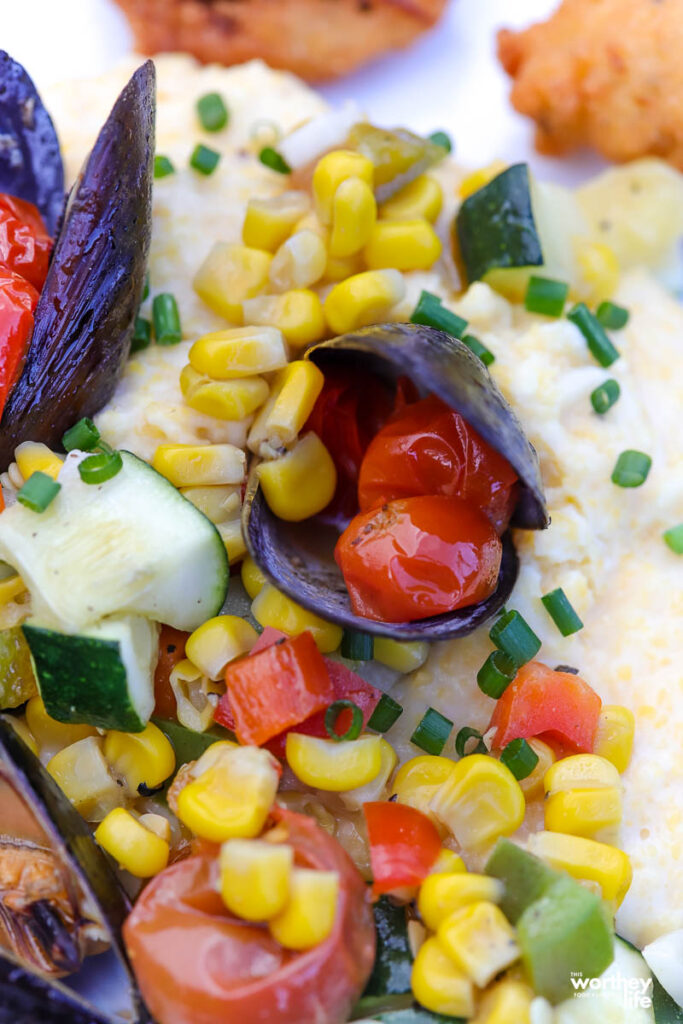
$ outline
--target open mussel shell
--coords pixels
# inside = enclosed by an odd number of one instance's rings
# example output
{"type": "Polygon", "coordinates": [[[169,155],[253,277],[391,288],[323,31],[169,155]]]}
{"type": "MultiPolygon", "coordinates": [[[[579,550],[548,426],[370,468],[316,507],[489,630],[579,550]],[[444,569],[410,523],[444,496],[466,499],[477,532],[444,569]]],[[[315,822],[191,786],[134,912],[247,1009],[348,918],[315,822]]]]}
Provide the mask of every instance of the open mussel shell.
{"type": "MultiPolygon", "coordinates": [[[[519,477],[519,497],[511,524],[526,529],[544,529],[549,522],[537,457],[518,420],[483,364],[461,341],[433,328],[403,323],[387,323],[355,332],[313,346],[305,355],[324,372],[341,367],[356,371],[360,377],[372,373],[394,388],[398,377],[409,377],[422,397],[434,393],[456,410],[511,463],[519,477]]],[[[404,640],[434,641],[468,634],[490,618],[506,603],[518,574],[518,561],[509,531],[502,537],[503,553],[497,589],[486,601],[448,613],[408,623],[382,623],[359,617],[353,613],[341,573],[332,556],[338,531],[315,519],[296,524],[282,521],[271,512],[261,493],[256,472],[251,472],[243,509],[243,530],[248,550],[270,581],[299,604],[327,619],[348,628],[404,640]]]]}
{"type": "Polygon", "coordinates": [[[112,1024],[112,1019],[101,1013],[64,985],[46,977],[37,971],[19,963],[17,959],[7,952],[0,950],[0,1024],[112,1024]]]}
{"type": "Polygon", "coordinates": [[[24,440],[40,441],[57,448],[64,432],[83,416],[92,416],[110,399],[125,364],[144,284],[151,234],[155,107],[155,71],[150,60],[136,71],[118,98],[69,197],[63,225],[58,237],[48,275],[36,309],[34,330],[22,373],[10,394],[0,422],[0,469],[5,469],[12,460],[15,447],[24,440]]]}

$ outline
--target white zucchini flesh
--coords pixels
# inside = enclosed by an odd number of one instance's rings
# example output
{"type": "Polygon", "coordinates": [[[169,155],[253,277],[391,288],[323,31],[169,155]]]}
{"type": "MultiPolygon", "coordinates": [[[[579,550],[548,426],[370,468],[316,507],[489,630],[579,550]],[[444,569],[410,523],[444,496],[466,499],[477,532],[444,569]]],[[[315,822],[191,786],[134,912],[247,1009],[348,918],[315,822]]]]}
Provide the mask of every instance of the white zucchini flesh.
{"type": "Polygon", "coordinates": [[[661,985],[678,1005],[683,1007],[683,929],[679,929],[661,936],[645,947],[643,951],[643,957],[661,985]]]}
{"type": "Polygon", "coordinates": [[[653,985],[651,972],[642,955],[617,937],[615,941],[615,960],[599,978],[600,985],[565,1001],[554,1008],[552,1024],[654,1024],[655,1019],[652,1004],[653,985]],[[648,999],[650,1006],[642,1005],[648,999]]]}

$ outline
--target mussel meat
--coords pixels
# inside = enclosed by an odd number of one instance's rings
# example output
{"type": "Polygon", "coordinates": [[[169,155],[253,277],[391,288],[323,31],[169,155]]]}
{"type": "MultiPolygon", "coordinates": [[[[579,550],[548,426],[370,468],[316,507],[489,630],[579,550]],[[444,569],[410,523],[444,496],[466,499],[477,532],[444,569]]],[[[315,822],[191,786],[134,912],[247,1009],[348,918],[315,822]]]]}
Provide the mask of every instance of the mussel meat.
{"type": "MultiPolygon", "coordinates": [[[[510,524],[523,529],[544,529],[549,523],[537,457],[518,420],[483,364],[461,341],[433,328],[403,323],[388,323],[360,330],[313,346],[305,355],[324,372],[342,368],[355,372],[360,379],[372,375],[395,391],[398,378],[408,377],[421,398],[433,393],[458,412],[494,448],[506,458],[519,476],[518,500],[510,524]]],[[[294,524],[278,519],[267,506],[259,487],[255,468],[250,475],[243,510],[243,530],[249,552],[268,578],[282,591],[303,606],[344,627],[403,640],[438,640],[468,634],[496,613],[505,604],[518,574],[518,562],[510,531],[504,533],[502,561],[496,591],[482,603],[415,622],[385,623],[359,617],[352,612],[344,580],[332,554],[339,530],[316,519],[294,524]]]]}

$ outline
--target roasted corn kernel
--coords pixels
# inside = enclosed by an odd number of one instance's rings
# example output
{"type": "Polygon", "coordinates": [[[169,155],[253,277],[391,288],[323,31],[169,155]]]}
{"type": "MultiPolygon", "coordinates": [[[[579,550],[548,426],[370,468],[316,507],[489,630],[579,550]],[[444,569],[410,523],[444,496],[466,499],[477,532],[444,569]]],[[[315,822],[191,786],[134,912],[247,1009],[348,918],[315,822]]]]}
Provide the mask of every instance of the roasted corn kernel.
{"type": "Polygon", "coordinates": [[[376,222],[363,252],[365,263],[371,269],[394,268],[401,271],[424,270],[431,268],[441,254],[441,243],[433,228],[427,221],[420,219],[412,220],[381,220],[376,222]]]}
{"type": "Polygon", "coordinates": [[[213,722],[214,705],[209,699],[209,681],[189,659],[183,659],[174,666],[168,679],[175,698],[177,718],[181,725],[196,732],[205,732],[213,722]]]}
{"type": "Polygon", "coordinates": [[[173,747],[162,731],[150,721],[141,733],[128,733],[116,731],[107,732],[104,742],[104,756],[116,775],[123,779],[130,794],[137,797],[141,786],[149,790],[155,789],[162,785],[175,769],[176,761],[173,747]]]}
{"type": "Polygon", "coordinates": [[[266,401],[269,393],[268,383],[261,377],[250,377],[224,381],[217,381],[198,373],[188,364],[181,373],[180,382],[186,404],[191,408],[206,415],[219,419],[229,421],[241,420],[250,415],[266,401]]]}
{"type": "Polygon", "coordinates": [[[499,879],[480,874],[456,871],[444,873],[433,873],[426,878],[420,888],[418,899],[418,909],[425,924],[431,931],[436,931],[450,914],[469,904],[482,901],[498,903],[502,897],[504,889],[503,884],[499,879]]]}
{"type": "Polygon", "coordinates": [[[21,739],[29,748],[34,755],[39,756],[40,752],[36,741],[24,720],[18,717],[8,715],[5,719],[8,723],[21,739]]]}
{"type": "Polygon", "coordinates": [[[248,300],[242,304],[245,322],[258,325],[266,325],[280,330],[288,342],[295,348],[301,348],[323,338],[326,332],[326,326],[322,303],[318,295],[309,289],[294,289],[275,296],[264,296],[248,300]]]}
{"type": "Polygon", "coordinates": [[[328,251],[326,263],[323,278],[325,282],[339,282],[363,272],[364,268],[361,254],[359,253],[344,258],[332,256],[328,251]]]}
{"type": "Polygon", "coordinates": [[[519,980],[506,979],[499,982],[485,992],[471,1024],[531,1024],[531,1005],[534,998],[534,993],[530,986],[519,980]]]}
{"type": "Polygon", "coordinates": [[[59,722],[48,715],[42,698],[37,694],[27,702],[25,715],[27,725],[37,744],[43,756],[49,756],[85,738],[97,736],[97,731],[94,727],[83,724],[73,724],[59,722]]]}
{"type": "Polygon", "coordinates": [[[22,578],[18,574],[14,573],[1,579],[0,580],[0,607],[5,606],[27,591],[27,587],[22,578]]]}
{"type": "Polygon", "coordinates": [[[152,461],[153,467],[177,487],[235,484],[241,483],[244,479],[246,462],[244,453],[235,446],[228,444],[192,445],[177,444],[165,444],[157,448],[152,461]]]}
{"type": "Polygon", "coordinates": [[[405,284],[402,276],[395,268],[385,270],[369,271],[352,276],[334,286],[326,297],[324,305],[324,313],[331,330],[336,334],[342,334],[386,319],[395,305],[402,300],[405,294],[405,284]]]}
{"type": "Polygon", "coordinates": [[[181,494],[215,524],[223,522],[237,515],[241,507],[241,486],[216,485],[208,486],[185,487],[181,489],[181,494]]]}
{"type": "Polygon", "coordinates": [[[432,177],[425,174],[417,178],[405,186],[401,190],[380,206],[378,215],[383,219],[411,220],[418,219],[423,219],[433,223],[437,218],[441,210],[443,201],[443,192],[438,182],[432,177]]]}
{"type": "Polygon", "coordinates": [[[279,247],[272,261],[269,273],[270,284],[278,291],[286,291],[294,289],[305,289],[316,283],[324,274],[327,261],[327,251],[323,240],[320,235],[310,230],[301,230],[294,234],[279,247]]]}
{"type": "Polygon", "coordinates": [[[14,453],[15,461],[22,476],[26,481],[36,471],[42,472],[54,479],[56,479],[63,465],[63,461],[45,444],[37,442],[26,441],[18,445],[14,453]]]}
{"type": "Polygon", "coordinates": [[[312,186],[317,216],[323,225],[331,225],[333,218],[334,200],[339,187],[343,182],[352,177],[359,178],[372,188],[374,176],[374,166],[370,160],[356,152],[349,150],[336,150],[325,155],[318,162],[313,173],[312,186]]]}
{"type": "Polygon", "coordinates": [[[441,787],[451,776],[457,763],[443,756],[422,755],[411,759],[403,764],[397,773],[392,786],[392,795],[396,796],[399,802],[412,806],[434,819],[435,815],[431,808],[431,802],[441,787]]]}
{"type": "Polygon", "coordinates": [[[337,477],[335,465],[329,453],[316,433],[310,432],[299,439],[291,450],[274,460],[262,462],[257,469],[260,486],[271,510],[282,520],[297,522],[307,519],[321,511],[329,504],[335,492],[337,477]]]}
{"type": "Polygon", "coordinates": [[[241,578],[243,586],[250,598],[255,598],[267,583],[267,579],[260,568],[249,554],[244,559],[241,566],[241,578]]]}
{"type": "Polygon", "coordinates": [[[149,812],[140,815],[139,820],[142,825],[167,843],[171,842],[171,827],[169,819],[161,814],[149,812]]]}
{"type": "Polygon", "coordinates": [[[340,742],[291,732],[287,734],[286,745],[287,762],[294,773],[305,784],[325,791],[340,792],[364,786],[376,778],[382,767],[382,737],[364,734],[355,740],[340,742]]]}
{"type": "Polygon", "coordinates": [[[622,809],[620,781],[617,769],[609,760],[593,754],[579,754],[564,758],[554,763],[548,770],[544,778],[544,786],[547,796],[545,804],[545,825],[547,830],[592,838],[606,829],[612,829],[620,822],[622,809]]]}
{"type": "Polygon", "coordinates": [[[390,638],[377,636],[374,641],[374,659],[380,662],[388,667],[405,674],[414,671],[425,663],[429,654],[430,645],[426,642],[416,641],[398,641],[390,638]]]}
{"type": "Polygon", "coordinates": [[[502,835],[509,835],[518,828],[524,817],[525,805],[524,796],[518,782],[508,768],[500,762],[486,755],[472,753],[455,763],[453,771],[434,796],[430,806],[437,817],[452,833],[464,848],[477,848],[485,845],[502,835]]]}
{"type": "Polygon", "coordinates": [[[294,637],[304,631],[310,631],[320,651],[324,654],[331,653],[339,647],[342,637],[342,628],[321,618],[314,613],[302,607],[270,584],[266,584],[260,591],[252,602],[252,613],[257,622],[264,627],[270,626],[294,637]]]}
{"type": "Polygon", "coordinates": [[[110,772],[102,751],[102,742],[99,737],[88,736],[66,747],[53,756],[47,764],[47,770],[77,810],[89,821],[100,821],[114,808],[122,804],[125,796],[123,788],[117,784],[110,772]]]}
{"type": "Polygon", "coordinates": [[[364,803],[382,799],[389,779],[396,766],[398,759],[393,747],[382,736],[380,740],[381,754],[381,765],[378,774],[366,784],[349,790],[342,793],[341,798],[345,806],[352,810],[361,810],[364,803]]]}
{"type": "Polygon", "coordinates": [[[462,857],[450,849],[443,847],[432,868],[432,873],[466,872],[466,867],[462,857]]]}
{"type": "Polygon", "coordinates": [[[613,249],[605,243],[597,242],[591,239],[584,238],[578,240],[575,244],[577,266],[581,277],[586,286],[581,295],[593,305],[612,297],[619,282],[620,270],[618,259],[613,249]]]}
{"type": "Polygon", "coordinates": [[[192,287],[202,300],[215,312],[234,323],[241,323],[242,302],[257,295],[264,290],[268,282],[268,274],[272,257],[269,252],[237,244],[215,243],[194,278],[192,287]]]}
{"type": "Polygon", "coordinates": [[[308,419],[324,384],[324,376],[315,364],[307,360],[298,360],[291,363],[278,373],[273,383],[273,403],[269,407],[264,423],[264,427],[268,441],[273,447],[288,446],[294,441],[308,419]]]}
{"type": "Polygon", "coordinates": [[[286,191],[276,196],[261,198],[253,198],[248,200],[242,232],[242,238],[245,246],[275,252],[288,237],[299,220],[305,216],[310,206],[310,199],[304,191],[286,191]]]}
{"type": "Polygon", "coordinates": [[[611,762],[600,756],[593,754],[579,754],[567,756],[553,763],[546,772],[543,780],[544,788],[547,794],[578,788],[593,788],[599,786],[619,785],[619,774],[611,762]]]}
{"type": "Polygon", "coordinates": [[[210,333],[197,340],[190,349],[189,356],[190,364],[194,370],[211,378],[221,380],[250,377],[254,375],[272,372],[285,366],[288,361],[288,352],[281,332],[272,326],[250,326],[210,333]]]}
{"type": "Polygon", "coordinates": [[[413,994],[418,1003],[432,1012],[449,1016],[468,1018],[474,1013],[474,992],[471,980],[456,967],[452,960],[446,953],[435,936],[426,940],[418,951],[413,964],[411,976],[411,986],[413,994]]]}
{"type": "Polygon", "coordinates": [[[620,905],[632,881],[632,870],[630,860],[626,853],[610,845],[583,837],[548,831],[541,831],[530,835],[527,841],[529,851],[549,863],[551,867],[566,871],[577,879],[593,881],[599,884],[604,900],[613,900],[620,905]]]}
{"type": "Polygon", "coordinates": [[[488,901],[480,901],[461,908],[450,915],[440,926],[437,934],[439,942],[449,957],[477,986],[483,988],[501,971],[519,959],[520,951],[514,930],[498,906],[488,901]]]}
{"type": "Polygon", "coordinates": [[[621,772],[625,771],[630,761],[634,739],[635,721],[633,713],[626,707],[615,705],[603,705],[599,716],[598,725],[593,747],[595,754],[608,760],[621,772]]]}
{"type": "Polygon", "coordinates": [[[246,620],[234,615],[219,615],[206,621],[189,636],[186,643],[186,656],[205,675],[214,680],[221,678],[228,663],[249,652],[258,640],[258,633],[246,620]]]}
{"type": "Polygon", "coordinates": [[[336,916],[339,897],[339,877],[336,872],[315,870],[303,868],[293,868],[290,878],[290,896],[284,910],[269,921],[269,929],[273,937],[285,948],[296,950],[308,949],[320,944],[331,933],[336,916]]]}
{"type": "Polygon", "coordinates": [[[230,839],[222,845],[220,853],[220,883],[222,899],[229,911],[246,920],[253,921],[267,921],[283,911],[290,897],[290,882],[293,866],[293,850],[291,846],[250,839],[230,839]]]}
{"type": "Polygon", "coordinates": [[[242,560],[246,553],[246,545],[239,518],[237,518],[217,524],[217,528],[225,547],[228,559],[230,565],[236,564],[242,560]]]}
{"type": "Polygon", "coordinates": [[[167,866],[169,855],[169,843],[161,838],[128,811],[121,807],[111,810],[94,832],[96,841],[104,849],[127,871],[139,878],[148,878],[157,874],[167,866]]]}
{"type": "Polygon", "coordinates": [[[334,195],[333,204],[332,225],[329,243],[329,251],[332,256],[338,258],[346,258],[360,252],[369,240],[377,215],[376,201],[370,185],[358,177],[351,177],[342,182],[334,195]]]}

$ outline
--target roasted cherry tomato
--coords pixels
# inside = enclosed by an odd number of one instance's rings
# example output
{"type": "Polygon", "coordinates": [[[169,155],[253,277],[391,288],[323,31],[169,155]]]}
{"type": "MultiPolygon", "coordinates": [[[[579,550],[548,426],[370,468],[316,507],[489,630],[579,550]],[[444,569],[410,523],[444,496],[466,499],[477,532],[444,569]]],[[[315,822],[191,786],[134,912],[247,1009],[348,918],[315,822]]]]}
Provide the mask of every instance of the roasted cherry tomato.
{"type": "Polygon", "coordinates": [[[28,281],[38,290],[42,289],[47,275],[50,252],[52,243],[42,218],[37,208],[31,203],[0,192],[0,265],[20,275],[28,281]]]}
{"type": "Polygon", "coordinates": [[[153,1017],[164,1024],[338,1024],[347,1019],[369,976],[375,957],[375,927],[364,881],[340,845],[310,818],[276,807],[272,815],[287,834],[284,840],[294,847],[296,865],[339,872],[341,885],[337,914],[331,935],[318,946],[300,953],[285,950],[272,938],[265,927],[249,924],[227,912],[218,892],[218,848],[204,844],[200,852],[166,869],[146,886],[124,926],[124,938],[143,997],[153,1017]]]}
{"type": "Polygon", "coordinates": [[[427,877],[441,851],[441,840],[435,825],[420,811],[407,805],[394,802],[376,801],[363,804],[363,809],[366,821],[373,879],[373,894],[380,895],[400,888],[418,886],[427,877]]]}
{"type": "Polygon", "coordinates": [[[334,557],[341,568],[355,614],[375,620],[390,622],[412,621],[443,613],[484,600],[495,590],[503,551],[500,540],[491,524],[475,506],[462,500],[440,496],[423,496],[394,501],[378,509],[356,516],[338,539],[334,557]]]}
{"type": "Polygon", "coordinates": [[[170,684],[170,675],[173,669],[185,656],[185,646],[189,633],[175,629],[166,625],[162,625],[159,641],[159,656],[155,672],[154,688],[155,696],[155,704],[154,715],[164,719],[175,719],[177,711],[177,702],[170,684]]]}
{"type": "Polygon", "coordinates": [[[430,494],[461,498],[473,503],[484,512],[499,533],[504,532],[515,504],[517,475],[507,460],[490,446],[462,417],[436,396],[432,395],[406,408],[383,427],[369,445],[360,468],[358,495],[360,511],[365,512],[397,499],[430,494]]]}
{"type": "Polygon", "coordinates": [[[33,329],[34,319],[33,315],[39,296],[34,286],[14,271],[0,267],[0,415],[5,404],[10,390],[21,371],[23,361],[33,329]]]}

